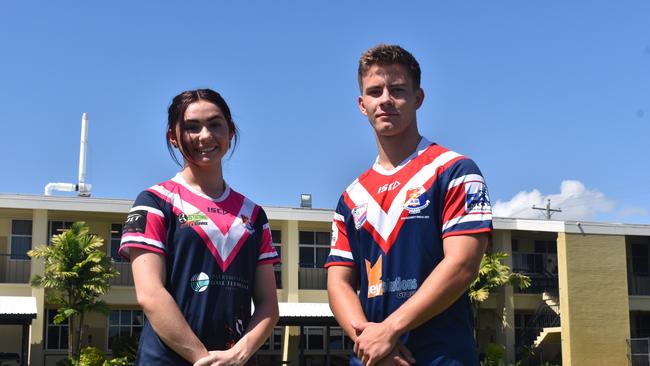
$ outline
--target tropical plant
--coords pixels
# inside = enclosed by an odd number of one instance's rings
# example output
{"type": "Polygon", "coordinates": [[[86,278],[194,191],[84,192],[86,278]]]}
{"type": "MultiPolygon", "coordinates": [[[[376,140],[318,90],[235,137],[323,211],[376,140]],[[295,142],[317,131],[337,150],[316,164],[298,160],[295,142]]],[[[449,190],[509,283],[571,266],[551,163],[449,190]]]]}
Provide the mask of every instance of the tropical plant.
{"type": "Polygon", "coordinates": [[[103,239],[97,235],[89,234],[89,227],[83,222],[75,222],[70,228],[61,234],[52,236],[52,245],[40,246],[26,253],[33,258],[42,258],[45,264],[43,276],[34,275],[31,281],[31,286],[45,288],[48,301],[58,307],[54,322],[60,324],[68,319],[70,320],[70,331],[68,335],[68,358],[73,361],[78,361],[80,350],[84,320],[84,316],[87,312],[94,311],[107,314],[109,310],[108,306],[100,297],[108,292],[110,288],[109,280],[119,274],[112,267],[110,258],[106,254],[103,248],[103,239]]]}
{"type": "Polygon", "coordinates": [[[479,304],[488,299],[490,293],[498,288],[509,284],[524,289],[530,286],[530,277],[519,273],[513,273],[508,265],[502,264],[502,260],[508,257],[508,253],[498,252],[493,253],[488,253],[484,254],[481,262],[478,276],[470,286],[469,294],[471,301],[475,304],[479,304]]]}

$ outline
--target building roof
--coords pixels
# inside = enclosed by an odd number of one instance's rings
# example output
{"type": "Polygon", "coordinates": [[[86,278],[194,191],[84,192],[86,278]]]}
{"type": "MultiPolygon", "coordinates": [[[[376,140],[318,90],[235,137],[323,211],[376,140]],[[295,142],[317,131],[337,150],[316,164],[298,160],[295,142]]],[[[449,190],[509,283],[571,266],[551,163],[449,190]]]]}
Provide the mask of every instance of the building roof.
{"type": "Polygon", "coordinates": [[[31,320],[36,318],[37,312],[36,300],[35,297],[19,296],[0,296],[0,324],[21,324],[27,322],[31,322],[31,320]]]}
{"type": "MultiPolygon", "coordinates": [[[[55,196],[4,194],[0,194],[0,209],[39,209],[61,211],[70,211],[125,214],[130,210],[134,200],[70,196],[55,196]]],[[[493,217],[493,227],[498,230],[520,230],[546,232],[585,234],[618,235],[631,235],[650,236],[650,225],[595,222],[570,220],[552,220],[493,217]]],[[[317,209],[271,206],[263,206],[270,220],[290,220],[324,222],[331,222],[334,210],[329,209],[317,209]]]]}
{"type": "Polygon", "coordinates": [[[310,303],[280,302],[279,307],[280,318],[278,324],[281,326],[295,325],[318,326],[330,325],[336,327],[337,323],[332,312],[331,311],[328,303],[310,303]]]}

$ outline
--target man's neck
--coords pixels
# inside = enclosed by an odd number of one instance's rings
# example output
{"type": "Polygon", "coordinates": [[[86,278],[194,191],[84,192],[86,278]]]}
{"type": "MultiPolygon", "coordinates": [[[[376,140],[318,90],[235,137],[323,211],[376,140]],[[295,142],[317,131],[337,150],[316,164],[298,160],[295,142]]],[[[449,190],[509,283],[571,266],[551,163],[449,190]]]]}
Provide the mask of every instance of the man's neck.
{"type": "Polygon", "coordinates": [[[377,163],[383,168],[387,170],[392,170],[398,166],[408,157],[416,151],[417,147],[420,142],[422,137],[416,129],[413,133],[397,136],[378,136],[376,137],[378,149],[378,158],[377,163]]]}

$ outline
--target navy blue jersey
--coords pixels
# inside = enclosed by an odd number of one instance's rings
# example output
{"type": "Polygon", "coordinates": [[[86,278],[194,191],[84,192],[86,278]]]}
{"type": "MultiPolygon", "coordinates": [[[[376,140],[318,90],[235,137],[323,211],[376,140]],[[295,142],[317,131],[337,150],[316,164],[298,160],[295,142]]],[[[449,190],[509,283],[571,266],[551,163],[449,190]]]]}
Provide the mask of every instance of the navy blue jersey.
{"type": "MultiPolygon", "coordinates": [[[[393,170],[388,171],[376,164],[351,184],[340,198],[333,220],[332,247],[325,266],[349,266],[357,269],[360,287],[359,298],[366,317],[373,322],[381,322],[413,295],[437,265],[444,258],[443,239],[450,236],[490,232],[492,228],[491,209],[486,186],[480,171],[473,161],[457,153],[422,139],[415,153],[393,170]]],[[[476,365],[478,360],[473,334],[471,307],[468,296],[464,294],[446,310],[402,336],[401,340],[413,353],[419,365],[476,365]]]]}
{"type": "MultiPolygon", "coordinates": [[[[130,248],[144,249],[164,256],[166,268],[166,289],[174,299],[189,325],[208,350],[223,350],[231,347],[242,337],[251,317],[251,302],[257,265],[279,263],[279,258],[272,246],[271,233],[267,218],[262,208],[227,186],[222,196],[216,200],[194,190],[178,175],[172,179],[147,189],[138,196],[125,222],[119,253],[128,259],[130,248]]],[[[150,323],[146,320],[142,333],[136,363],[140,365],[180,365],[190,364],[164,344],[153,329],[150,323]]]]}

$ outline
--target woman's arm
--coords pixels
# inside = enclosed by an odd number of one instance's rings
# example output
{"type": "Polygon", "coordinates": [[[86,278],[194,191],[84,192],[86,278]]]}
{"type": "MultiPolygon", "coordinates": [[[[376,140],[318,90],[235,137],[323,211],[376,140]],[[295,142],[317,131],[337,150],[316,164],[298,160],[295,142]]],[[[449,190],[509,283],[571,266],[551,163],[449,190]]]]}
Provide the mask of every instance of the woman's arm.
{"type": "Polygon", "coordinates": [[[254,312],[244,335],[231,349],[223,351],[210,351],[208,356],[195,363],[195,366],[206,365],[219,366],[224,365],[244,365],[264,343],[271,334],[279,316],[274,270],[272,264],[262,264],[257,266],[255,277],[255,286],[253,290],[253,300],[255,307],[254,312]]]}
{"type": "Polygon", "coordinates": [[[165,287],[166,271],[164,257],[159,254],[136,248],[130,248],[133,275],[138,303],[142,308],[157,335],[161,338],[164,343],[189,362],[193,363],[208,355],[208,351],[189,326],[174,300],[165,287]]]}

